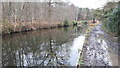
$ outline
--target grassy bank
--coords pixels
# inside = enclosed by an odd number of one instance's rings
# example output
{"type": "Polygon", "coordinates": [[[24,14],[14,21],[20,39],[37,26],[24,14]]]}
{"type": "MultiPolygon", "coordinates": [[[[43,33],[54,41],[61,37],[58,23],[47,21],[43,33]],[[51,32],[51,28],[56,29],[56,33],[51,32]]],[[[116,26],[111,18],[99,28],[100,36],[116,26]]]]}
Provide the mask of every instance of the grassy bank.
{"type": "MultiPolygon", "coordinates": [[[[74,21],[71,22],[66,19],[65,18],[64,22],[61,23],[61,22],[50,23],[46,22],[36,22],[38,21],[29,22],[15,23],[17,22],[9,23],[8,21],[4,20],[2,22],[2,34],[9,34],[23,32],[31,31],[43,29],[50,29],[60,27],[67,27],[72,25],[76,25],[72,22],[74,21]]],[[[76,21],[76,23],[77,23],[77,22],[76,21]]]]}

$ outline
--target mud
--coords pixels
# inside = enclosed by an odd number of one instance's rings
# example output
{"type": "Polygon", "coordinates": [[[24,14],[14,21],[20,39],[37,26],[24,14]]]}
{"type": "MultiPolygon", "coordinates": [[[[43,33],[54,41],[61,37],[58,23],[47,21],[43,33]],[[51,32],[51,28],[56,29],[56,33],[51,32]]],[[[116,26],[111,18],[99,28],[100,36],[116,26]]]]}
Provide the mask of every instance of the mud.
{"type": "Polygon", "coordinates": [[[117,58],[120,57],[118,49],[119,48],[118,45],[118,37],[113,37],[111,36],[107,33],[101,28],[102,26],[102,24],[98,24],[100,25],[95,26],[92,31],[87,35],[90,35],[86,38],[87,42],[88,43],[85,43],[83,47],[82,56],[81,55],[83,62],[83,66],[117,66],[119,65],[118,62],[119,59],[117,58]]]}

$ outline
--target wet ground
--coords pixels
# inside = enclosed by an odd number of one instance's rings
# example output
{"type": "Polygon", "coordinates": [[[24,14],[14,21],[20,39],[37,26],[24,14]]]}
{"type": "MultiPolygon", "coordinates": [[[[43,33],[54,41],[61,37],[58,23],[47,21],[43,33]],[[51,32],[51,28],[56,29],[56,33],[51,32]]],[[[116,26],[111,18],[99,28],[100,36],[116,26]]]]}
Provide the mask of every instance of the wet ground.
{"type": "Polygon", "coordinates": [[[119,52],[118,49],[119,48],[118,45],[118,37],[115,37],[111,36],[102,29],[101,28],[102,24],[98,24],[100,25],[95,26],[92,31],[88,34],[90,36],[86,38],[87,42],[84,44],[83,48],[82,59],[84,64],[82,65],[85,66],[117,66],[119,65],[118,61],[120,56],[118,52],[119,52]]]}

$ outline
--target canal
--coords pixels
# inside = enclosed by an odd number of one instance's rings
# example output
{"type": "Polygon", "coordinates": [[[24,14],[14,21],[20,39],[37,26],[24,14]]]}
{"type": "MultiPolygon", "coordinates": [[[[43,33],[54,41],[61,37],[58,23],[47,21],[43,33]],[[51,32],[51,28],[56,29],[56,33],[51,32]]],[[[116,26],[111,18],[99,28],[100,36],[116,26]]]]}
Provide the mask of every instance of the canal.
{"type": "Polygon", "coordinates": [[[2,37],[2,65],[5,66],[76,66],[80,55],[80,51],[82,48],[84,41],[85,37],[85,33],[86,29],[85,26],[83,29],[81,26],[75,27],[70,26],[72,27],[59,28],[49,29],[33,31],[21,33],[19,33],[8,35],[2,37]]]}

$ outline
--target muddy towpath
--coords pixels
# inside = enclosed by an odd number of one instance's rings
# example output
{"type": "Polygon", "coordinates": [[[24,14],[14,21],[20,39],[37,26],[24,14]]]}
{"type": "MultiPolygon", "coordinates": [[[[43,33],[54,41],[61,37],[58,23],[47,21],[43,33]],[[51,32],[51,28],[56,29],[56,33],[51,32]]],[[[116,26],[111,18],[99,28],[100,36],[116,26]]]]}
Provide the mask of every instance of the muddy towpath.
{"type": "Polygon", "coordinates": [[[82,57],[81,55],[82,65],[85,66],[117,66],[117,68],[119,64],[118,61],[119,60],[118,57],[120,57],[118,49],[119,48],[118,45],[118,37],[114,37],[105,32],[101,27],[102,27],[102,24],[98,24],[98,25],[94,27],[91,31],[90,33],[89,31],[88,37],[86,39],[87,41],[84,45],[82,51],[82,57]]]}

